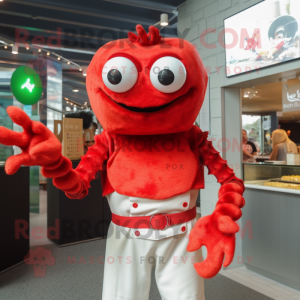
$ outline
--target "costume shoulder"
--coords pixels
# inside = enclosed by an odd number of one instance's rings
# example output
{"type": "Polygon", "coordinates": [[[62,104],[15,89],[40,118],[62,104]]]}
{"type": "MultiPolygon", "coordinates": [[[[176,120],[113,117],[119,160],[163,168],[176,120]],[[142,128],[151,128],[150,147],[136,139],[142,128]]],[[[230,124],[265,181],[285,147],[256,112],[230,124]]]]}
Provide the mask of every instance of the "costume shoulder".
{"type": "Polygon", "coordinates": [[[95,146],[100,147],[98,146],[107,147],[105,148],[109,151],[113,149],[114,145],[114,136],[111,135],[108,131],[104,129],[100,134],[96,135],[95,134],[94,140],[95,138],[95,146]]]}
{"type": "Polygon", "coordinates": [[[186,132],[187,137],[191,143],[192,142],[197,143],[198,146],[202,145],[207,140],[209,132],[203,132],[198,126],[194,125],[193,125],[190,130],[186,132]]]}

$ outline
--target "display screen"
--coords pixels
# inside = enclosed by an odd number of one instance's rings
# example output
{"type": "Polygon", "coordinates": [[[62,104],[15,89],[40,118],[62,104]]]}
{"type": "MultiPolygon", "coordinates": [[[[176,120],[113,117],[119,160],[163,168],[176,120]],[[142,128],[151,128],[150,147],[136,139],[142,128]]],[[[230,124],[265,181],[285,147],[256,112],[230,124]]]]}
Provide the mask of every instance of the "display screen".
{"type": "Polygon", "coordinates": [[[266,0],[224,20],[225,34],[224,38],[226,55],[226,76],[230,77],[244,73],[255,72],[259,73],[261,69],[296,59],[300,58],[300,49],[299,45],[300,35],[300,0],[266,0]]]}

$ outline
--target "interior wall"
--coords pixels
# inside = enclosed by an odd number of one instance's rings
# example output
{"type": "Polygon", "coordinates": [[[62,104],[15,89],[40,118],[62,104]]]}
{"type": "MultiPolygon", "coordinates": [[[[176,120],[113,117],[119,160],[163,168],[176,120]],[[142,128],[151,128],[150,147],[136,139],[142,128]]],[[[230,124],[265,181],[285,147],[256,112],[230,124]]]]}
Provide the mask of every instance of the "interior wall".
{"type": "Polygon", "coordinates": [[[241,164],[242,160],[241,144],[242,126],[242,120],[241,118],[242,114],[240,94],[240,89],[236,88],[224,88],[224,115],[223,113],[224,120],[224,138],[223,151],[222,156],[229,162],[231,167],[234,171],[237,177],[242,178],[242,168],[241,164]]]}
{"type": "MultiPolygon", "coordinates": [[[[242,103],[240,95],[240,88],[223,88],[223,95],[222,99],[223,103],[223,112],[222,116],[223,120],[223,136],[222,157],[227,160],[229,165],[234,171],[237,177],[242,178],[243,176],[242,153],[241,149],[242,141],[242,103]]],[[[235,256],[232,263],[228,268],[232,268],[240,266],[244,259],[242,256],[242,239],[240,233],[236,233],[236,243],[235,256]]]]}
{"type": "MultiPolygon", "coordinates": [[[[217,47],[213,49],[209,49],[203,46],[200,40],[200,36],[209,28],[215,28],[219,32],[224,28],[223,19],[251,6],[256,3],[260,2],[260,0],[188,0],[185,4],[178,8],[178,36],[187,40],[194,44],[197,48],[204,63],[207,68],[210,79],[210,86],[209,97],[211,111],[210,116],[211,127],[210,136],[216,149],[220,150],[222,143],[223,134],[222,121],[222,104],[221,87],[224,86],[225,76],[225,49],[218,44],[217,39],[218,34],[207,34],[206,41],[209,43],[216,43],[217,47]]],[[[205,174],[205,189],[201,191],[201,213],[203,217],[212,213],[218,198],[218,191],[220,186],[214,176],[208,175],[206,169],[205,174]]],[[[245,76],[239,76],[229,80],[241,80],[241,77],[246,78],[245,76]]]]}
{"type": "Polygon", "coordinates": [[[280,128],[285,130],[286,131],[290,130],[291,132],[290,136],[289,138],[298,145],[300,145],[300,134],[299,136],[300,128],[300,123],[286,123],[280,122],[280,128]]]}

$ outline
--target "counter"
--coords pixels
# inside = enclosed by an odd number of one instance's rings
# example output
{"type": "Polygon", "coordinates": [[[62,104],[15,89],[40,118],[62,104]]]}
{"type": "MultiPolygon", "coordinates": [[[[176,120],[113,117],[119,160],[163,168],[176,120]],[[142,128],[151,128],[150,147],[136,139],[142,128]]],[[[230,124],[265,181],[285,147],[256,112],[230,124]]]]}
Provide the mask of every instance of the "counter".
{"type": "Polygon", "coordinates": [[[7,175],[4,169],[4,165],[0,163],[0,189],[1,195],[0,200],[0,273],[9,269],[23,262],[25,256],[29,250],[29,167],[22,167],[13,175],[7,175]],[[19,234],[17,239],[15,235],[19,232],[18,228],[25,234],[19,234]],[[20,221],[19,227],[16,227],[16,221],[20,221]]]}
{"type": "MultiPolygon", "coordinates": [[[[258,162],[260,163],[243,163],[243,179],[246,187],[248,188],[273,191],[280,192],[288,193],[299,194],[300,190],[285,188],[274,187],[268,186],[264,186],[264,183],[271,180],[281,179],[282,176],[300,175],[300,165],[275,164],[273,164],[258,162]]],[[[289,182],[295,184],[298,182],[289,182]]],[[[300,189],[300,183],[299,186],[300,189]]]]}
{"type": "MultiPolygon", "coordinates": [[[[111,219],[111,212],[106,197],[102,197],[102,190],[100,172],[95,175],[95,179],[91,181],[88,195],[82,199],[71,199],[66,196],[64,192],[56,188],[53,184],[51,179],[47,179],[47,216],[48,228],[55,229],[47,233],[48,238],[56,244],[60,246],[96,239],[106,236],[111,219]]],[[[72,161],[73,169],[77,167],[80,161],[72,161]]]]}
{"type": "MultiPolygon", "coordinates": [[[[260,181],[249,181],[245,182],[245,187],[250,189],[254,189],[270,191],[278,192],[283,193],[288,193],[300,195],[300,190],[291,189],[283,188],[276,187],[266,186],[263,184],[267,181],[266,180],[262,180],[260,181]]],[[[300,198],[299,199],[300,201],[300,198]]]]}
{"type": "Polygon", "coordinates": [[[300,166],[261,164],[244,164],[244,177],[246,189],[244,195],[246,201],[246,205],[243,209],[242,226],[242,253],[245,266],[250,270],[291,287],[300,290],[300,262],[299,258],[300,248],[300,190],[293,189],[264,186],[264,182],[273,178],[280,178],[285,175],[300,175],[300,166]]]}

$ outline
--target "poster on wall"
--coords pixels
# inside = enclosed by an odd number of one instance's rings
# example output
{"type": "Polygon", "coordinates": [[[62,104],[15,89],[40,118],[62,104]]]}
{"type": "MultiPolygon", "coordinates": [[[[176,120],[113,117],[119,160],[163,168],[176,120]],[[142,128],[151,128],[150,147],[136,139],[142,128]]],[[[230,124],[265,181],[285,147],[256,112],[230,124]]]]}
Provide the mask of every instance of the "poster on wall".
{"type": "Polygon", "coordinates": [[[225,33],[224,34],[226,57],[226,74],[228,78],[237,75],[254,71],[258,73],[261,69],[300,58],[300,0],[265,0],[243,11],[224,20],[225,33]]]}
{"type": "Polygon", "coordinates": [[[62,153],[63,155],[71,160],[78,160],[84,155],[83,150],[83,120],[81,119],[68,118],[64,118],[62,122],[62,140],[63,146],[62,153]]]}
{"type": "Polygon", "coordinates": [[[282,111],[285,112],[300,111],[300,84],[295,84],[297,85],[287,86],[286,85],[287,89],[284,87],[283,86],[282,93],[282,106],[283,104],[282,111]]]}

